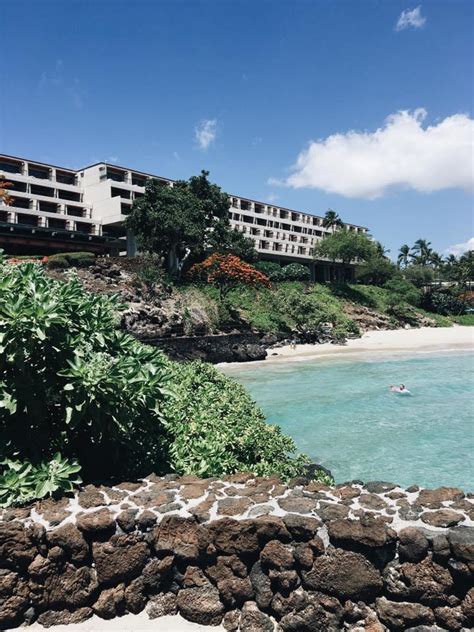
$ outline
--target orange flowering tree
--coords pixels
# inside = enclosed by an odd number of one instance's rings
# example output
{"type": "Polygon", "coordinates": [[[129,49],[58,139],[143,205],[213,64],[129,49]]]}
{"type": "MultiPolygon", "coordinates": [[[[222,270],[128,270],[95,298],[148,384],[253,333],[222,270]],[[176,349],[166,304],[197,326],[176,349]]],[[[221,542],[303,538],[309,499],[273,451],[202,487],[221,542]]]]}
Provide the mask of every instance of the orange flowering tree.
{"type": "Polygon", "coordinates": [[[242,284],[254,287],[270,287],[270,280],[266,275],[256,269],[251,265],[243,261],[235,255],[214,253],[208,257],[201,263],[195,264],[191,267],[188,273],[189,278],[196,280],[200,280],[218,287],[221,299],[225,298],[231,289],[238,285],[242,284]]]}

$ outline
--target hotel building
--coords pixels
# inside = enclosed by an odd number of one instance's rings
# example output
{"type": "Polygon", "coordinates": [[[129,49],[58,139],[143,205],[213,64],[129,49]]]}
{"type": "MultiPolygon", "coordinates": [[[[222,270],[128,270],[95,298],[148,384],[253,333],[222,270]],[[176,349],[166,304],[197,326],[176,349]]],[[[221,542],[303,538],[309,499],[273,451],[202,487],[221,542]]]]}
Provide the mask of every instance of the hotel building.
{"type": "MultiPolygon", "coordinates": [[[[172,186],[174,181],[159,176],[101,162],[78,170],[74,170],[17,157],[0,154],[0,179],[12,183],[8,190],[13,199],[10,205],[0,202],[0,247],[10,254],[48,254],[67,251],[88,251],[105,254],[136,254],[134,235],[127,233],[124,222],[134,200],[144,195],[146,181],[152,177],[172,186]]],[[[323,227],[323,217],[232,195],[228,218],[235,228],[254,240],[256,248],[262,258],[283,263],[299,262],[310,266],[313,277],[318,280],[330,280],[330,262],[314,261],[311,250],[331,229],[323,227]]],[[[344,230],[367,234],[367,228],[345,223],[344,230]]]]}

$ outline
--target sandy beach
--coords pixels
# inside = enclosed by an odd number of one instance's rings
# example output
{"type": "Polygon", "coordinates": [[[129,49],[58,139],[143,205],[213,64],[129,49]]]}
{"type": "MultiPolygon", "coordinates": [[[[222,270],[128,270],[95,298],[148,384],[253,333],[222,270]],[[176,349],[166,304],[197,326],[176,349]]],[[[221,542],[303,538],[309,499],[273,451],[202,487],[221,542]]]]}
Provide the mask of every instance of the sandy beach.
{"type": "Polygon", "coordinates": [[[429,328],[388,330],[374,331],[367,332],[360,338],[348,340],[345,345],[335,345],[330,343],[320,344],[300,344],[295,347],[288,346],[268,349],[268,356],[266,360],[258,362],[223,364],[221,366],[237,366],[243,364],[252,365],[271,362],[292,361],[300,361],[331,356],[353,356],[369,354],[387,353],[428,352],[459,350],[474,350],[474,327],[459,326],[442,328],[429,328]]]}
{"type": "MultiPolygon", "coordinates": [[[[158,630],[165,632],[201,632],[213,630],[217,632],[225,629],[221,626],[204,626],[186,621],[180,615],[172,616],[164,616],[157,619],[150,619],[145,611],[137,615],[130,614],[117,618],[109,620],[105,620],[95,616],[82,623],[74,624],[53,626],[48,629],[52,632],[155,632],[158,630]]],[[[35,622],[32,626],[27,629],[38,631],[47,629],[35,622]]]]}

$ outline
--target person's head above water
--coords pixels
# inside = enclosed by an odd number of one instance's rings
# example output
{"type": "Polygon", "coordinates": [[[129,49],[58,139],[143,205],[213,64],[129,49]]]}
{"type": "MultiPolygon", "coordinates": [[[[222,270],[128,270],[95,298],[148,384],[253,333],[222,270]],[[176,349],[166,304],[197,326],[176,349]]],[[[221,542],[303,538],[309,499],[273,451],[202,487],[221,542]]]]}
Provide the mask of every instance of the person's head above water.
{"type": "Polygon", "coordinates": [[[400,390],[404,390],[405,389],[405,385],[403,384],[400,385],[400,390]]]}

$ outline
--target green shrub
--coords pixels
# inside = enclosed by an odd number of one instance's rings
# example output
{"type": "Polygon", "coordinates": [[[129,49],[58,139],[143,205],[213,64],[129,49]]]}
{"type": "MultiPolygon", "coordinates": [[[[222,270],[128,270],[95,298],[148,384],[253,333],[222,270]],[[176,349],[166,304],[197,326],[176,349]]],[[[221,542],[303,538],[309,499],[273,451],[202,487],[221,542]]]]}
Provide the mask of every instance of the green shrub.
{"type": "Polygon", "coordinates": [[[142,260],[141,266],[137,268],[134,278],[134,284],[142,289],[144,296],[149,299],[166,297],[172,292],[172,281],[162,266],[158,258],[154,257],[147,257],[142,260]]]}
{"type": "Polygon", "coordinates": [[[48,256],[47,267],[51,269],[75,267],[87,267],[94,264],[95,258],[94,253],[86,252],[73,252],[69,253],[59,253],[48,256]]]}
{"type": "Polygon", "coordinates": [[[301,282],[309,281],[311,277],[309,268],[304,265],[296,263],[292,263],[283,267],[283,279],[287,281],[303,281],[301,282]]]}
{"type": "Polygon", "coordinates": [[[419,288],[421,288],[433,282],[434,278],[434,271],[431,267],[425,266],[418,264],[414,264],[409,266],[405,269],[403,273],[407,281],[411,282],[414,285],[419,288]]]}
{"type": "Polygon", "coordinates": [[[95,254],[88,252],[73,252],[69,253],[65,253],[64,256],[71,266],[78,267],[87,267],[93,265],[95,260],[95,254]]]}
{"type": "Polygon", "coordinates": [[[421,304],[425,310],[443,315],[462,315],[466,308],[465,304],[451,289],[435,289],[437,290],[432,290],[424,295],[421,304]]]}
{"type": "Polygon", "coordinates": [[[474,313],[470,313],[462,315],[456,316],[451,317],[451,320],[460,325],[469,326],[474,326],[474,313]]]}
{"type": "Polygon", "coordinates": [[[411,283],[401,278],[395,278],[385,283],[384,288],[391,294],[395,296],[398,302],[404,301],[414,306],[416,306],[420,304],[422,292],[411,283]]]}
{"type": "Polygon", "coordinates": [[[356,272],[357,279],[364,283],[371,285],[382,286],[388,282],[396,276],[398,272],[395,264],[385,257],[379,256],[375,256],[370,258],[357,267],[356,272]]]}
{"type": "Polygon", "coordinates": [[[241,471],[253,473],[257,475],[277,475],[288,478],[302,474],[307,458],[300,455],[294,455],[295,445],[292,439],[282,434],[278,427],[267,424],[263,414],[256,406],[243,387],[219,372],[211,365],[196,362],[185,365],[171,364],[172,378],[176,386],[177,397],[169,400],[166,405],[167,428],[169,435],[169,466],[179,474],[193,474],[201,476],[219,476],[241,471]]]}
{"type": "Polygon", "coordinates": [[[74,277],[66,283],[48,277],[40,265],[30,263],[13,266],[0,264],[0,456],[38,462],[46,460],[59,450],[66,458],[77,458],[88,478],[130,473],[147,468],[158,467],[161,462],[159,433],[162,418],[161,405],[167,394],[168,379],[164,356],[155,348],[141,344],[130,336],[116,329],[116,316],[119,306],[117,298],[87,293],[74,277]]]}
{"type": "Polygon", "coordinates": [[[278,282],[284,280],[284,276],[282,267],[278,263],[270,261],[259,261],[253,265],[255,268],[264,274],[269,278],[271,282],[278,282]]]}
{"type": "Polygon", "coordinates": [[[70,267],[70,263],[66,257],[67,256],[58,254],[56,255],[51,255],[48,259],[46,266],[50,269],[65,269],[70,267]]]}
{"type": "Polygon", "coordinates": [[[34,465],[28,461],[17,461],[6,459],[0,463],[0,507],[7,507],[12,505],[21,504],[53,495],[57,493],[71,492],[75,486],[83,482],[77,475],[81,468],[77,462],[64,459],[57,452],[49,462],[44,462],[34,465]]]}

